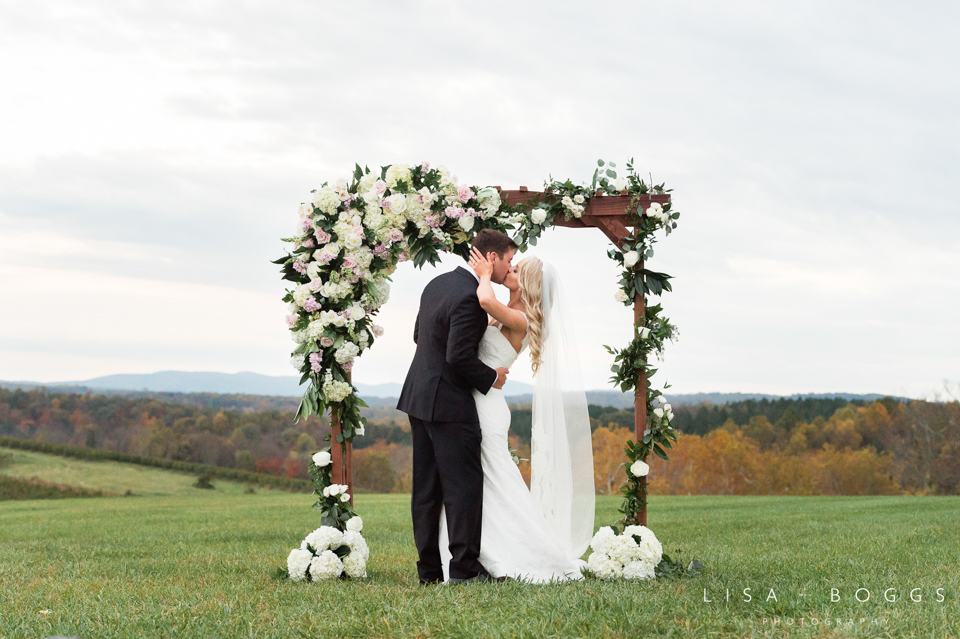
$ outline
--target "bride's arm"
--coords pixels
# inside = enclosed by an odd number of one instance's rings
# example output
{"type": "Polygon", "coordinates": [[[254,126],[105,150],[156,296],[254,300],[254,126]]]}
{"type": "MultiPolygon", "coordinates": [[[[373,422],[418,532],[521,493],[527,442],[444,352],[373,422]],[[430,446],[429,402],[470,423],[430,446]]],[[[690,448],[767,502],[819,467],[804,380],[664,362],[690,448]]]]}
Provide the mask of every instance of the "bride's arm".
{"type": "Polygon", "coordinates": [[[526,331],[527,321],[522,313],[503,304],[497,299],[492,287],[491,277],[494,265],[474,247],[471,251],[470,265],[478,276],[480,281],[477,292],[481,307],[496,320],[511,330],[516,331],[522,334],[526,331]]]}

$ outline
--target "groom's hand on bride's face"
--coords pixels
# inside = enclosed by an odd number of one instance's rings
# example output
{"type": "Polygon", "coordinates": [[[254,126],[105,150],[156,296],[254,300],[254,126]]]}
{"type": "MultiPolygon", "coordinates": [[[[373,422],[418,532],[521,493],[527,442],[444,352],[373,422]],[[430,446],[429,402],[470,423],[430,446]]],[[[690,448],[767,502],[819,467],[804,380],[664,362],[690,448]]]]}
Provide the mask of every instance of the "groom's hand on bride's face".
{"type": "Polygon", "coordinates": [[[507,368],[500,367],[495,369],[497,373],[497,379],[493,385],[493,388],[498,389],[502,389],[507,379],[508,372],[509,372],[507,368]]]}

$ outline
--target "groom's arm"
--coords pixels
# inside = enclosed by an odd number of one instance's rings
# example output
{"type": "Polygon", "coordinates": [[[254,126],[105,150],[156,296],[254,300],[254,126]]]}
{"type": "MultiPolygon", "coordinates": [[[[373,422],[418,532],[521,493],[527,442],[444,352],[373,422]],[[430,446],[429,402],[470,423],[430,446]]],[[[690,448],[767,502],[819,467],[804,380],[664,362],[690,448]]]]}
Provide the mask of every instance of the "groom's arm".
{"type": "Polygon", "coordinates": [[[498,376],[497,371],[484,364],[478,357],[479,336],[486,328],[486,315],[480,308],[476,298],[466,297],[453,309],[450,318],[446,357],[446,362],[473,387],[485,395],[497,380],[498,376]]]}
{"type": "Polygon", "coordinates": [[[416,345],[418,342],[419,326],[419,322],[420,314],[418,310],[418,314],[416,318],[413,337],[413,341],[414,341],[416,345]]]}

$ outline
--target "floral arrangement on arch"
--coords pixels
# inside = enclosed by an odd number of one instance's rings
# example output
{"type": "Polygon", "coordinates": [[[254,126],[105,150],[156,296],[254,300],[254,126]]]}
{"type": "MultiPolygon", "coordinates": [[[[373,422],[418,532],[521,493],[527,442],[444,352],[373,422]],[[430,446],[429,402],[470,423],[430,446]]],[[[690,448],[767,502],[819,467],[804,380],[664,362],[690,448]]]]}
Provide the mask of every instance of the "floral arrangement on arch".
{"type": "Polygon", "coordinates": [[[372,318],[389,298],[391,277],[399,263],[410,260],[417,266],[439,262],[439,252],[453,252],[467,257],[472,236],[483,227],[508,232],[516,216],[501,216],[501,200],[497,189],[462,185],[448,170],[425,163],[418,165],[394,164],[373,172],[357,165],[351,180],[342,179],[313,191],[311,200],[300,205],[296,234],[283,240],[293,245],[287,255],[273,262],[282,266],[283,278],[295,284],[282,299],[289,304],[286,322],[296,345],[290,364],[302,374],[301,383],[311,380],[297,413],[297,419],[334,410],[343,429],[338,441],[348,442],[365,429],[358,408],[363,405],[349,379],[354,360],[384,333],[372,318]]]}
{"type": "MultiPolygon", "coordinates": [[[[607,254],[624,268],[614,299],[629,306],[637,294],[658,295],[671,290],[671,276],[636,266],[654,255],[655,232],[663,230],[667,236],[677,227],[678,213],[656,201],[643,210],[638,196],[669,193],[663,186],[644,181],[628,161],[626,174],[618,177],[615,163],[599,161],[590,184],[551,180],[546,183],[544,196],[532,205],[504,205],[496,188],[464,185],[443,166],[393,164],[376,171],[356,166],[351,178],[321,185],[300,208],[295,234],[283,240],[291,245],[286,255],[273,262],[281,266],[282,277],[293,284],[282,299],[289,304],[286,322],[295,345],[290,363],[302,375],[301,384],[310,380],[296,415],[297,419],[332,411],[342,427],[336,441],[343,447],[365,431],[359,408],[365,405],[349,377],[356,358],[384,334],[373,318],[390,297],[390,278],[400,262],[411,261],[418,267],[439,262],[440,252],[452,252],[467,258],[473,235],[486,227],[513,235],[523,252],[561,215],[566,219],[582,217],[591,198],[621,195],[634,196],[626,212],[633,218],[635,230],[607,254]]],[[[674,338],[677,330],[663,314],[661,305],[647,306],[645,316],[636,325],[635,339],[622,349],[606,348],[614,357],[612,381],[625,392],[635,390],[639,370],[647,372],[646,400],[648,421],[642,441],[627,443],[627,481],[620,528],[637,522],[637,514],[646,501],[642,480],[649,468],[643,461],[650,453],[663,457],[676,439],[670,407],[648,381],[656,372],[648,360],[651,353],[662,355],[664,343],[674,338]]],[[[328,448],[314,456],[310,469],[324,526],[347,533],[346,523],[355,518],[343,485],[332,484],[328,448]]],[[[318,545],[305,542],[290,554],[298,568],[306,563],[306,552],[312,553],[305,575],[314,579],[311,567],[316,560],[318,574],[326,575],[337,566],[328,553],[344,558],[354,554],[349,543],[318,545]]]]}

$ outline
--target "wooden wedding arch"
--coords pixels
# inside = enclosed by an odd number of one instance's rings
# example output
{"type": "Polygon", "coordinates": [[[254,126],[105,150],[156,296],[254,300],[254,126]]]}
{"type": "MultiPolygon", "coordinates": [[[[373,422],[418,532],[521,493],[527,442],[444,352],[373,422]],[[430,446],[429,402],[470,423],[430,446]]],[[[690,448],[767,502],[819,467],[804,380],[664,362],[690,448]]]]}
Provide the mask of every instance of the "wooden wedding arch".
{"type": "MultiPolygon", "coordinates": [[[[664,205],[670,202],[671,194],[650,194],[634,196],[624,194],[617,196],[607,196],[598,191],[596,197],[588,198],[583,215],[579,218],[565,219],[558,215],[552,225],[573,228],[597,228],[618,248],[630,234],[627,226],[635,226],[634,218],[626,213],[631,203],[645,211],[653,202],[664,205]]],[[[348,485],[351,502],[354,494],[352,472],[352,442],[342,446],[332,445],[331,450],[333,461],[333,482],[348,485]]],[[[635,441],[642,442],[647,423],[646,399],[647,377],[645,371],[639,370],[635,391],[635,441]]],[[[533,206],[549,193],[533,191],[522,185],[518,190],[506,190],[496,187],[504,204],[510,205],[525,204],[533,206]]],[[[646,300],[642,294],[637,294],[634,299],[634,320],[635,332],[639,321],[645,316],[646,300]]],[[[331,416],[332,439],[335,443],[342,432],[338,417],[335,411],[331,416]]],[[[639,513],[640,524],[647,525],[646,504],[639,513]]],[[[640,486],[644,496],[646,495],[646,477],[642,477],[640,486]]],[[[638,271],[644,268],[644,263],[641,259],[633,268],[638,271]]]]}

